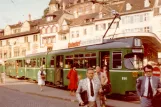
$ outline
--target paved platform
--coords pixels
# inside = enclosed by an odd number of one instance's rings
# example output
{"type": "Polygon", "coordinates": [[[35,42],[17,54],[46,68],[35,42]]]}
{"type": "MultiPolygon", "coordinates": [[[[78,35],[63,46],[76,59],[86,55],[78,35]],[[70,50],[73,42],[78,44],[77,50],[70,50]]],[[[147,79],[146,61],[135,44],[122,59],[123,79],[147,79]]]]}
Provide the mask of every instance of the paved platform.
{"type": "MultiPolygon", "coordinates": [[[[14,90],[26,93],[31,94],[47,97],[59,99],[66,100],[74,102],[78,102],[77,101],[75,96],[71,96],[69,95],[69,91],[57,89],[57,88],[48,87],[46,86],[44,87],[44,91],[41,92],[38,85],[35,83],[27,82],[27,80],[19,80],[7,77],[6,78],[6,83],[4,84],[0,83],[0,86],[3,87],[14,90]]],[[[114,100],[108,99],[107,101],[107,105],[114,107],[140,107],[140,106],[139,102],[135,103],[137,102],[127,102],[114,100]]]]}

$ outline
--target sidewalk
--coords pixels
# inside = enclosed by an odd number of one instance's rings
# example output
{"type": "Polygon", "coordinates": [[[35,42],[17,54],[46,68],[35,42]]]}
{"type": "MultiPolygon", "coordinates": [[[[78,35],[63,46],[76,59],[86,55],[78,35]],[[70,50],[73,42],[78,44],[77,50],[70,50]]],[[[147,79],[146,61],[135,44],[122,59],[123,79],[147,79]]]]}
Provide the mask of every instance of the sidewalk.
{"type": "MultiPolygon", "coordinates": [[[[47,97],[60,99],[65,100],[71,101],[73,102],[77,102],[76,97],[72,96],[70,96],[68,91],[58,89],[44,86],[44,91],[41,92],[37,84],[28,82],[25,80],[19,80],[6,77],[6,83],[4,84],[0,84],[0,86],[14,90],[26,93],[31,94],[47,97]]],[[[113,100],[108,99],[107,104],[107,105],[115,107],[140,107],[140,104],[139,104],[128,102],[113,100]]]]}

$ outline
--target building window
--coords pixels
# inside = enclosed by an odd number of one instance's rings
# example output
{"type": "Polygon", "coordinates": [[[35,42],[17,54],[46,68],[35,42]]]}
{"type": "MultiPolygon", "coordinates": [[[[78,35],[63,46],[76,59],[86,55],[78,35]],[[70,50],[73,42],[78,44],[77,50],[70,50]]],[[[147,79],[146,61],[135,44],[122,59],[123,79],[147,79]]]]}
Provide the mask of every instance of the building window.
{"type": "Polygon", "coordinates": [[[151,31],[150,27],[144,27],[144,32],[151,32],[151,31]]]}
{"type": "Polygon", "coordinates": [[[145,0],[144,3],[144,7],[149,7],[150,5],[150,1],[149,0],[145,0]]]}
{"type": "Polygon", "coordinates": [[[53,19],[53,17],[47,17],[47,21],[52,21],[53,19]]]}
{"type": "Polygon", "coordinates": [[[56,40],[55,36],[51,36],[49,37],[43,37],[42,45],[43,44],[49,44],[57,42],[56,41],[56,40]]]}
{"type": "Polygon", "coordinates": [[[144,15],[144,21],[149,21],[149,15],[150,14],[146,13],[144,15]]]}
{"type": "Polygon", "coordinates": [[[24,42],[27,43],[28,41],[28,37],[26,37],[28,36],[24,37],[24,42]]]}
{"type": "Polygon", "coordinates": [[[106,30],[106,24],[104,22],[103,26],[103,30],[106,30]]]}
{"type": "Polygon", "coordinates": [[[74,38],[74,31],[72,31],[71,34],[71,38],[74,38]]]}
{"type": "Polygon", "coordinates": [[[79,31],[76,32],[76,37],[79,37],[79,31]]]}
{"type": "Polygon", "coordinates": [[[42,34],[45,34],[46,33],[46,29],[44,28],[42,28],[42,34]]]}
{"type": "Polygon", "coordinates": [[[51,28],[49,27],[47,27],[46,31],[48,32],[46,33],[51,33],[51,28]]]}
{"type": "Polygon", "coordinates": [[[2,41],[0,41],[0,47],[2,47],[2,41]]]}
{"type": "Polygon", "coordinates": [[[25,56],[26,54],[26,49],[23,49],[22,52],[22,56],[25,56]]]}
{"type": "Polygon", "coordinates": [[[0,50],[1,51],[0,54],[0,58],[2,58],[2,50],[0,50]]]}
{"type": "Polygon", "coordinates": [[[126,6],[126,10],[131,10],[132,9],[132,5],[129,3],[127,3],[126,6]]]}
{"type": "Polygon", "coordinates": [[[84,35],[88,34],[87,33],[87,29],[84,29],[84,35]]]}
{"type": "Polygon", "coordinates": [[[10,45],[9,42],[9,40],[6,40],[6,45],[10,45]]]}
{"type": "Polygon", "coordinates": [[[14,35],[16,33],[20,33],[21,30],[19,29],[14,29],[13,31],[14,35]]]}
{"type": "Polygon", "coordinates": [[[96,31],[98,31],[98,25],[95,26],[96,31]]]}
{"type": "Polygon", "coordinates": [[[20,48],[16,47],[14,49],[14,57],[20,56],[19,55],[20,51],[19,53],[19,49],[20,48]]]}
{"type": "Polygon", "coordinates": [[[33,38],[34,42],[38,41],[38,35],[33,35],[33,38]]]}
{"type": "Polygon", "coordinates": [[[61,34],[63,35],[60,35],[60,40],[66,40],[67,39],[65,34],[61,34]]]}
{"type": "MultiPolygon", "coordinates": [[[[119,22],[114,22],[111,26],[110,30],[111,29],[117,29],[115,28],[119,27],[119,22]]],[[[108,23],[108,25],[109,27],[111,23],[108,23]]]]}

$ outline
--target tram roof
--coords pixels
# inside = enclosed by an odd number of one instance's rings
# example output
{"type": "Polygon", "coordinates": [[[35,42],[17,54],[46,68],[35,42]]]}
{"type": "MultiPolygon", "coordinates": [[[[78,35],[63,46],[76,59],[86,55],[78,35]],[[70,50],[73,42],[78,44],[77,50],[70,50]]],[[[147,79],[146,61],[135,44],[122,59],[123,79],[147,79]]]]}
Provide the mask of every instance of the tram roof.
{"type": "MultiPolygon", "coordinates": [[[[143,32],[144,33],[139,32],[137,33],[126,33],[118,34],[114,35],[114,39],[123,38],[136,37],[141,39],[143,44],[145,44],[154,49],[158,52],[161,52],[161,41],[157,36],[156,34],[148,32],[147,33],[143,32]]],[[[108,39],[110,38],[109,36],[108,39]]]]}
{"type": "Polygon", "coordinates": [[[42,53],[31,54],[26,56],[26,58],[29,57],[39,56],[44,55],[47,53],[45,52],[40,52],[42,53]]]}

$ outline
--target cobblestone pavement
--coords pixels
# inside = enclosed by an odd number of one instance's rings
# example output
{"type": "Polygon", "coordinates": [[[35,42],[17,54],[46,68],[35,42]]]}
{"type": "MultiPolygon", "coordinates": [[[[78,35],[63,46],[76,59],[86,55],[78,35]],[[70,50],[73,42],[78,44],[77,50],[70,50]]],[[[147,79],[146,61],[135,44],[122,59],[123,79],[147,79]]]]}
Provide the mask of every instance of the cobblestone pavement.
{"type": "Polygon", "coordinates": [[[55,99],[49,98],[38,96],[28,94],[17,91],[12,90],[1,87],[0,88],[0,107],[78,107],[78,103],[77,102],[73,102],[62,100],[55,99]]]}

